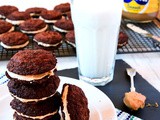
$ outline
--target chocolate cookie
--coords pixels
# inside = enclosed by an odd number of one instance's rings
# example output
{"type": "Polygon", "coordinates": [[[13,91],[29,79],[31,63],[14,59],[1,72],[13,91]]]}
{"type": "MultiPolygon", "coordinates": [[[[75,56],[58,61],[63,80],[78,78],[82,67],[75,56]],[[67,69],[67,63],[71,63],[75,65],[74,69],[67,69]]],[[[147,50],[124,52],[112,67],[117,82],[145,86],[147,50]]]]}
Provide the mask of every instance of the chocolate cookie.
{"type": "Polygon", "coordinates": [[[14,30],[14,27],[12,26],[13,25],[5,21],[1,20],[0,21],[0,34],[7,33],[5,32],[10,32],[14,30]]]}
{"type": "Polygon", "coordinates": [[[61,101],[60,93],[57,92],[55,95],[50,98],[47,98],[49,99],[43,101],[35,102],[24,103],[16,99],[13,99],[10,104],[13,110],[14,109],[17,113],[21,114],[21,116],[26,115],[26,116],[35,117],[40,116],[44,116],[50,113],[54,113],[53,115],[57,113],[59,109],[61,101]]]}
{"type": "Polygon", "coordinates": [[[53,31],[45,31],[47,32],[42,32],[35,35],[33,40],[39,44],[37,45],[40,45],[44,47],[55,47],[62,43],[62,35],[57,32],[53,31]]]}
{"type": "Polygon", "coordinates": [[[59,11],[62,13],[66,13],[66,12],[70,11],[70,3],[62,3],[60,4],[55,6],[54,9],[54,10],[59,11]]]}
{"type": "Polygon", "coordinates": [[[68,32],[72,30],[74,30],[74,26],[72,21],[70,20],[64,19],[60,19],[62,20],[57,20],[59,21],[55,22],[53,27],[56,31],[63,32],[67,33],[68,32]]]}
{"type": "Polygon", "coordinates": [[[60,116],[59,113],[54,114],[56,115],[51,115],[42,119],[37,119],[39,118],[35,119],[25,117],[18,115],[15,111],[13,119],[14,118],[16,118],[16,120],[60,120],[60,116]]]}
{"type": "Polygon", "coordinates": [[[44,50],[40,50],[40,49],[38,50],[26,50],[20,51],[13,56],[10,60],[7,66],[8,71],[12,72],[19,75],[36,75],[44,73],[50,71],[55,68],[57,61],[57,60],[54,54],[50,52],[44,50]]]}
{"type": "Polygon", "coordinates": [[[42,11],[40,15],[40,19],[44,20],[46,23],[54,23],[58,20],[62,18],[62,16],[61,12],[53,10],[46,10],[42,11]]]}
{"type": "Polygon", "coordinates": [[[25,10],[25,11],[31,15],[29,16],[35,17],[39,17],[42,11],[47,10],[45,8],[39,7],[32,7],[25,10]]]}
{"type": "Polygon", "coordinates": [[[62,109],[62,115],[64,119],[64,120],[69,120],[67,119],[74,120],[89,120],[89,116],[88,101],[84,93],[81,88],[80,88],[77,86],[69,84],[65,84],[63,85],[62,94],[62,106],[61,111],[62,109]],[[66,114],[70,114],[69,115],[70,118],[65,119],[68,115],[66,114]],[[67,103],[67,106],[64,104],[67,103]],[[68,110],[68,113],[67,112],[68,110]]]}
{"type": "Polygon", "coordinates": [[[45,31],[48,27],[46,23],[42,20],[38,19],[31,19],[27,20],[19,25],[21,31],[25,33],[32,34],[34,34],[45,31]]]}
{"type": "Polygon", "coordinates": [[[31,17],[29,13],[25,12],[22,12],[17,11],[13,12],[6,17],[6,21],[7,21],[13,24],[14,25],[18,25],[26,20],[30,19],[31,17]]]}
{"type": "Polygon", "coordinates": [[[20,32],[7,32],[9,33],[4,33],[4,34],[0,36],[1,45],[5,48],[8,49],[18,49],[23,48],[28,45],[29,41],[29,37],[26,35],[20,32]]]}
{"type": "Polygon", "coordinates": [[[59,85],[60,81],[59,77],[54,75],[55,76],[47,76],[39,80],[31,81],[31,82],[15,79],[10,78],[10,82],[9,80],[8,85],[9,90],[13,97],[18,98],[16,99],[21,98],[21,100],[19,101],[26,102],[39,101],[44,100],[54,95],[57,90],[57,89],[59,85]]]}
{"type": "Polygon", "coordinates": [[[66,42],[74,47],[76,47],[75,42],[75,35],[74,31],[71,31],[69,32],[65,35],[66,40],[65,38],[65,40],[66,42]]]}
{"type": "Polygon", "coordinates": [[[127,34],[123,33],[125,32],[121,32],[119,33],[118,44],[118,48],[120,48],[124,46],[128,43],[128,38],[127,34]]]}
{"type": "Polygon", "coordinates": [[[16,6],[6,5],[2,5],[4,6],[0,6],[0,18],[6,18],[6,16],[7,16],[13,12],[16,11],[18,11],[18,8],[16,6]]]}

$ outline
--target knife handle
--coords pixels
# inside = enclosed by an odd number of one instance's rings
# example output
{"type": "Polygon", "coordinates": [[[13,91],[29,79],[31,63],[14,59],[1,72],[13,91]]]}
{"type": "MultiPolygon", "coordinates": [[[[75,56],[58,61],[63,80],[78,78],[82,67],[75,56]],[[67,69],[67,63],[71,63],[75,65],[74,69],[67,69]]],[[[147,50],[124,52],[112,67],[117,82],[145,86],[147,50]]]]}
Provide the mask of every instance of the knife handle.
{"type": "Polygon", "coordinates": [[[152,38],[159,42],[160,42],[160,37],[156,36],[153,35],[152,38]]]}

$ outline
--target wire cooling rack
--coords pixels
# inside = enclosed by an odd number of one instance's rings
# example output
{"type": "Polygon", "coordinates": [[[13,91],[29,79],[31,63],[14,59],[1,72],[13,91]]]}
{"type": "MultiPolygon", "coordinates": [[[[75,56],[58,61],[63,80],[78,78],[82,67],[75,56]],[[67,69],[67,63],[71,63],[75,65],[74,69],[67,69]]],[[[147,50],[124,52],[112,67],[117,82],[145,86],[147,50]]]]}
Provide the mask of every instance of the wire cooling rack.
{"type": "MultiPolygon", "coordinates": [[[[125,22],[123,20],[121,26],[121,31],[125,32],[128,36],[129,37],[128,44],[122,47],[117,49],[117,54],[137,53],[152,52],[160,52],[160,45],[152,40],[151,38],[146,38],[136,33],[129,29],[125,26],[125,22]]],[[[51,50],[57,57],[74,56],[76,56],[76,49],[70,45],[65,42],[65,39],[62,44],[59,48],[51,50]]],[[[155,35],[160,36],[160,29],[153,23],[145,23],[141,24],[135,23],[134,24],[146,30],[155,35]]],[[[0,46],[0,60],[9,60],[13,55],[19,51],[20,50],[7,50],[0,46]]],[[[29,36],[30,38],[30,44],[26,47],[23,49],[36,49],[35,44],[32,39],[33,37],[34,36],[29,36]]],[[[18,31],[18,27],[16,30],[18,31]]],[[[53,27],[49,27],[51,28],[53,27]]],[[[50,29],[52,30],[54,29],[50,29]]]]}

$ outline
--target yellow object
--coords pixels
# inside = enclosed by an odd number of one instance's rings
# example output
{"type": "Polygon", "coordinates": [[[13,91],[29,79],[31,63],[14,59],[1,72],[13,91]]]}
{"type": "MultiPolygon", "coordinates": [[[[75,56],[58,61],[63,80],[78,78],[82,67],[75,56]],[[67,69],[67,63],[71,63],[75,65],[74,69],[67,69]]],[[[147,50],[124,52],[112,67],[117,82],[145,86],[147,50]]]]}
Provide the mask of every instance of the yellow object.
{"type": "Polygon", "coordinates": [[[123,9],[123,18],[131,21],[138,22],[147,22],[151,21],[157,16],[159,8],[159,0],[124,0],[123,9]]]}

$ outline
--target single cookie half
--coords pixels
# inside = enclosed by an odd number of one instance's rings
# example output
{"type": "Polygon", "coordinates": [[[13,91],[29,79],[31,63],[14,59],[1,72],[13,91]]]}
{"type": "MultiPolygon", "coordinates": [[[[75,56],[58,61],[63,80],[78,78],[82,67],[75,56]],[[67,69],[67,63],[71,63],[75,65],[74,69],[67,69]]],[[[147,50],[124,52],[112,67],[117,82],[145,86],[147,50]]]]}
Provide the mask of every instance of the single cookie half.
{"type": "Polygon", "coordinates": [[[65,40],[66,42],[74,47],[76,47],[75,42],[75,35],[74,31],[71,31],[69,32],[65,35],[66,40],[65,38],[65,40]]]}
{"type": "Polygon", "coordinates": [[[14,31],[14,28],[11,23],[9,23],[3,20],[0,20],[0,35],[4,33],[14,31]]]}
{"type": "Polygon", "coordinates": [[[40,19],[44,20],[46,23],[54,23],[58,20],[62,18],[62,13],[58,11],[52,10],[46,10],[42,11],[40,15],[40,19]]]}
{"type": "Polygon", "coordinates": [[[40,118],[42,119],[49,116],[57,114],[58,111],[60,106],[61,100],[60,93],[57,92],[54,96],[43,101],[36,102],[24,103],[16,99],[13,99],[10,104],[12,108],[13,109],[14,109],[19,116],[35,119],[40,118]]]}
{"type": "Polygon", "coordinates": [[[13,12],[16,11],[18,11],[18,8],[16,6],[6,5],[2,5],[4,6],[0,6],[0,18],[6,18],[6,16],[7,16],[13,12]]]}
{"type": "Polygon", "coordinates": [[[56,92],[58,88],[60,81],[59,77],[54,75],[55,76],[47,76],[37,81],[36,79],[34,82],[34,80],[30,82],[16,79],[11,79],[13,78],[8,77],[10,80],[7,85],[8,85],[8,88],[12,96],[22,102],[37,102],[48,99],[49,98],[53,96],[56,92]]]}
{"type": "Polygon", "coordinates": [[[13,12],[6,17],[6,21],[14,25],[18,25],[26,20],[31,19],[31,17],[29,13],[25,12],[22,12],[17,11],[13,12]]]}
{"type": "Polygon", "coordinates": [[[56,56],[51,52],[43,50],[31,50],[27,49],[29,50],[24,50],[20,51],[13,56],[10,60],[7,66],[7,72],[11,78],[16,78],[22,80],[26,80],[30,81],[31,80],[40,79],[44,77],[49,75],[53,75],[53,71],[55,68],[57,61],[56,56]]]}
{"type": "Polygon", "coordinates": [[[45,31],[47,32],[42,32],[35,35],[33,40],[36,42],[37,42],[38,45],[45,47],[56,47],[60,45],[61,43],[62,45],[62,35],[60,33],[53,31],[45,31]]]}
{"type": "Polygon", "coordinates": [[[30,19],[25,21],[19,25],[20,30],[24,33],[30,34],[34,34],[42,32],[46,30],[47,30],[48,26],[47,25],[43,20],[37,19],[30,19]]]}
{"type": "Polygon", "coordinates": [[[25,10],[25,11],[31,15],[29,16],[35,17],[39,17],[42,11],[47,10],[45,8],[39,7],[32,7],[25,10]]]}
{"type": "Polygon", "coordinates": [[[64,120],[89,120],[89,116],[88,101],[84,93],[81,88],[80,88],[77,86],[69,84],[65,84],[63,85],[62,94],[62,109],[61,107],[62,115],[64,120]]]}
{"type": "Polygon", "coordinates": [[[0,36],[1,46],[2,46],[6,49],[18,49],[23,48],[29,44],[29,37],[23,33],[19,32],[7,32],[9,33],[4,33],[4,34],[0,36]]]}
{"type": "Polygon", "coordinates": [[[40,118],[32,119],[34,118],[29,118],[19,115],[15,112],[13,116],[14,120],[61,120],[60,116],[58,112],[56,114],[48,116],[42,119],[40,118]]]}
{"type": "Polygon", "coordinates": [[[74,26],[72,21],[70,20],[64,19],[60,19],[62,20],[57,20],[59,21],[55,22],[53,26],[54,30],[61,32],[67,33],[68,32],[74,30],[74,26]]]}

